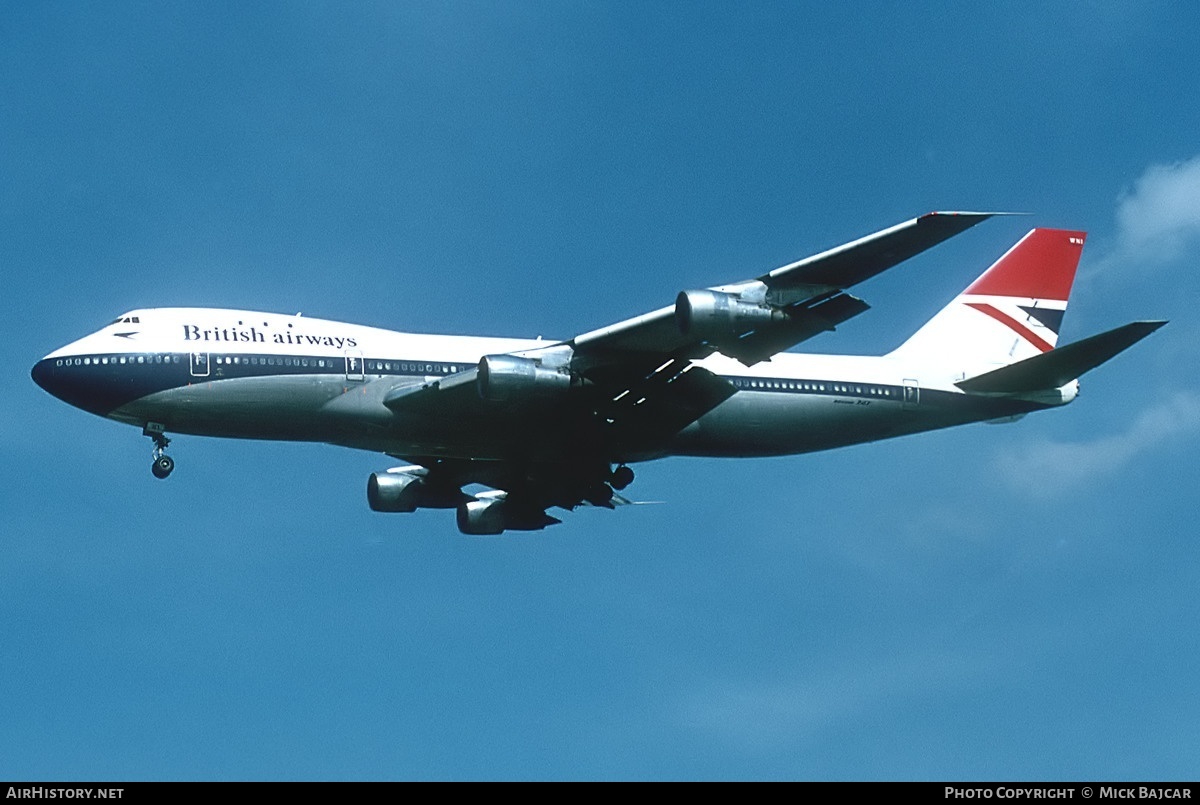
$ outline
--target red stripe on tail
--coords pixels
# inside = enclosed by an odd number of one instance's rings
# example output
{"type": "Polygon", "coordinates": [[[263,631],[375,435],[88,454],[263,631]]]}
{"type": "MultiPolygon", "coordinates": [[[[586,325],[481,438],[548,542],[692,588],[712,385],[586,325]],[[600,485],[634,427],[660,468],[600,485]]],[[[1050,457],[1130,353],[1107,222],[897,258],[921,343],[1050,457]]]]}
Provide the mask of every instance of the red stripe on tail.
{"type": "Polygon", "coordinates": [[[1019,321],[1008,315],[991,305],[985,303],[967,302],[968,306],[984,313],[1009,327],[1032,344],[1042,352],[1047,352],[1053,349],[1053,345],[1043,339],[1019,321]]]}

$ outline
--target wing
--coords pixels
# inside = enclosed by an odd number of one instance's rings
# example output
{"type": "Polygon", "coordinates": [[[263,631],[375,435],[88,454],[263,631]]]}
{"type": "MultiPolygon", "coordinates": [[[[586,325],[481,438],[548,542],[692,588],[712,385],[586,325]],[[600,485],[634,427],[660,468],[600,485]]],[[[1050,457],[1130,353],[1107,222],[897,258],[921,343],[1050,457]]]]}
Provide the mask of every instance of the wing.
{"type": "Polygon", "coordinates": [[[867,304],[843,291],[962,232],[997,213],[957,212],[933,212],[774,270],[756,278],[696,291],[684,291],[672,305],[577,336],[571,341],[580,362],[605,363],[614,355],[626,360],[631,354],[704,356],[718,350],[750,365],[827,330],[867,309],[867,304]]]}
{"type": "Polygon", "coordinates": [[[593,407],[605,435],[605,443],[623,455],[653,451],[683,428],[720,404],[736,391],[729,382],[691,363],[718,351],[750,365],[840,324],[867,309],[868,305],[845,290],[981,222],[996,213],[933,212],[779,268],[753,279],[679,294],[676,304],[578,336],[568,342],[571,372],[593,385],[598,399],[593,407]]]}

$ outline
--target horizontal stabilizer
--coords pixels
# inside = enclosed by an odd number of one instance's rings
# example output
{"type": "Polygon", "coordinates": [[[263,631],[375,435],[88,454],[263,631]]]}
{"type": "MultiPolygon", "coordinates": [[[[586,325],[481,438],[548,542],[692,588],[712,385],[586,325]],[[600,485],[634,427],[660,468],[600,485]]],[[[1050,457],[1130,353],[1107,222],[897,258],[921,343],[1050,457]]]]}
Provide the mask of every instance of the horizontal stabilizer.
{"type": "Polygon", "coordinates": [[[1011,394],[1026,393],[1060,388],[1123,351],[1164,325],[1165,321],[1134,322],[957,383],[958,387],[968,392],[1011,394]]]}

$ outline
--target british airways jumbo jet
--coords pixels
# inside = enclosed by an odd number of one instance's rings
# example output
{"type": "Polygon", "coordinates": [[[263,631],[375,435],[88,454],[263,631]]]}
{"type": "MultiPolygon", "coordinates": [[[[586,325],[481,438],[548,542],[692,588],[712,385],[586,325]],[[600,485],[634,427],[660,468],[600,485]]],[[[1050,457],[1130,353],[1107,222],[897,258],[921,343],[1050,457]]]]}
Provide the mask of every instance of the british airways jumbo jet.
{"type": "Polygon", "coordinates": [[[1164,325],[1162,321],[1140,321],[1058,348],[1057,337],[1086,235],[1082,232],[1035,228],[896,350],[884,356],[836,356],[783,352],[865,311],[868,305],[845,290],[987,219],[989,213],[931,213],[748,280],[680,293],[672,305],[561,341],[411,334],[305,317],[222,309],[167,308],[135,310],[37,362],[31,376],[46,391],[83,410],[139,427],[154,443],[152,473],[166,479],[175,464],[166,453],[168,433],[324,442],[388,454],[408,463],[369,476],[368,505],[380,512],[410,512],[424,507],[457,509],[458,529],[469,535],[540,529],[560,521],[546,510],[628,503],[619,493],[634,480],[629,464],[672,455],[743,457],[811,452],[979,421],[1006,421],[1074,400],[1079,377],[1164,325]],[[474,484],[490,488],[474,494],[463,489],[474,484]]]}

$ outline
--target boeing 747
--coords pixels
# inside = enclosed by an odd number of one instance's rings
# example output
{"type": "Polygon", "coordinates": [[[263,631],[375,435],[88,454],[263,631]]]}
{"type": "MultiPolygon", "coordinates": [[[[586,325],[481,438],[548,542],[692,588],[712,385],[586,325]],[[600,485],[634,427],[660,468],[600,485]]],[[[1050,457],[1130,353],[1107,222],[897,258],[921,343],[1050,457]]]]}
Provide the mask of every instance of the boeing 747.
{"type": "Polygon", "coordinates": [[[979,421],[1005,421],[1072,402],[1081,376],[1165,324],[1141,320],[1061,347],[1057,338],[1084,243],[1084,232],[1039,228],[1031,231],[897,349],[881,357],[800,354],[785,351],[864,312],[869,306],[846,290],[972,227],[991,214],[937,211],[744,281],[678,293],[675,303],[562,341],[414,334],[313,318],[228,309],[168,308],[134,310],[38,361],[31,373],[38,385],[74,407],[140,428],[153,442],[153,474],[164,479],[173,471],[168,434],[324,442],[387,454],[405,463],[369,476],[367,502],[377,512],[412,512],[419,508],[455,508],[460,531],[476,535],[539,529],[560,522],[548,509],[620,505],[634,474],[629,465],[668,456],[754,457],[812,452],[979,421]]]}

